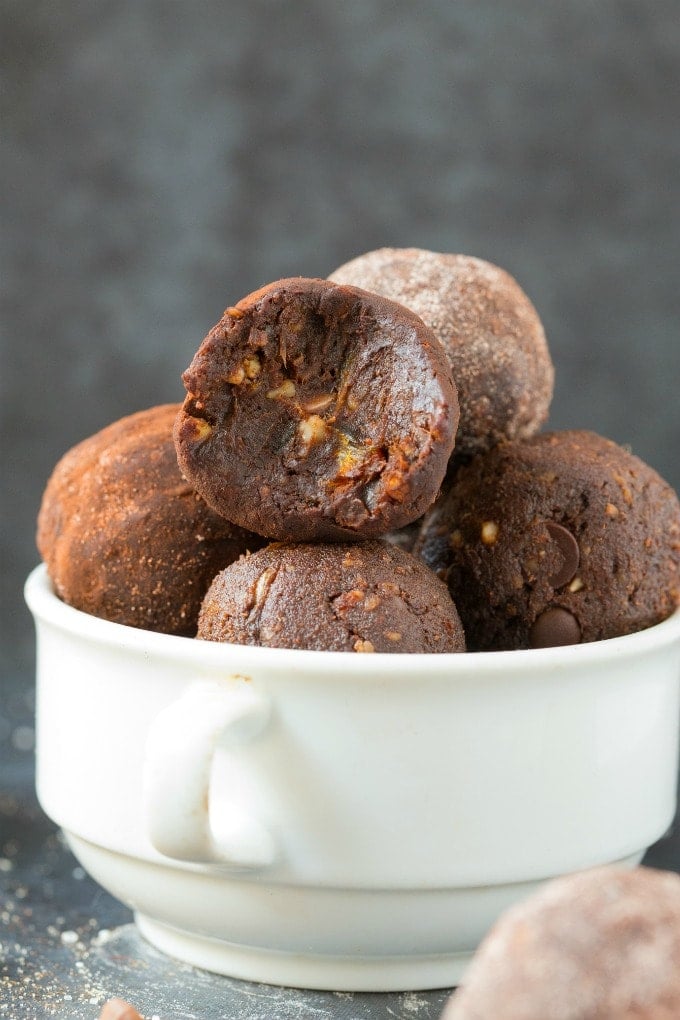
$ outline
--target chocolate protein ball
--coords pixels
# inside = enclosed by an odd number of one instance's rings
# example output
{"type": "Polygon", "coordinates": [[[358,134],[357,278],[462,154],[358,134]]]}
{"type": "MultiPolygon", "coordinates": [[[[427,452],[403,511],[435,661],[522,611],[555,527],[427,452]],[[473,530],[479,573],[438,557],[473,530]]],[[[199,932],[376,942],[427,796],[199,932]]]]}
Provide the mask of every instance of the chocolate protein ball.
{"type": "Polygon", "coordinates": [[[546,419],[552,395],[554,371],[541,322],[532,304],[514,279],[502,269],[481,259],[458,254],[437,253],[415,248],[382,248],[357,257],[331,273],[330,281],[361,287],[396,301],[413,310],[434,332],[450,357],[460,403],[460,424],[456,440],[455,459],[484,450],[501,440],[526,438],[536,433],[546,419]]]}
{"type": "Polygon", "coordinates": [[[263,541],[214,513],[183,478],[177,465],[172,429],[180,405],[172,404],[145,410],[119,420],[71,449],[58,463],[46,487],[38,519],[37,543],[58,596],[73,607],[110,621],[172,634],[193,635],[202,598],[215,573],[248,549],[258,548],[263,541]]]}
{"type": "Polygon", "coordinates": [[[513,649],[587,642],[640,631],[668,617],[680,601],[680,506],[677,496],[650,466],[612,442],[586,430],[545,433],[527,441],[503,443],[460,468],[449,492],[426,516],[414,552],[446,580],[463,620],[469,647],[475,650],[513,649]]]}
{"type": "Polygon", "coordinates": [[[680,1018],[680,875],[642,867],[629,871],[614,867],[603,867],[554,880],[502,916],[480,947],[469,968],[462,987],[449,998],[441,1020],[670,1020],[680,1018]]]}
{"type": "Polygon", "coordinates": [[[198,637],[207,640],[274,647],[354,652],[464,652],[465,642],[460,620],[445,585],[411,554],[378,541],[355,544],[273,544],[253,554],[242,557],[218,575],[207,592],[199,618],[198,637]]]}
{"type": "Polygon", "coordinates": [[[188,394],[176,424],[175,437],[180,466],[197,490],[218,513],[269,538],[297,540],[347,540],[375,537],[419,518],[436,497],[453,445],[458,419],[458,403],[450,366],[439,341],[415,314],[394,303],[354,288],[337,286],[326,281],[300,278],[277,281],[243,299],[210,331],[183,377],[188,394]]]}

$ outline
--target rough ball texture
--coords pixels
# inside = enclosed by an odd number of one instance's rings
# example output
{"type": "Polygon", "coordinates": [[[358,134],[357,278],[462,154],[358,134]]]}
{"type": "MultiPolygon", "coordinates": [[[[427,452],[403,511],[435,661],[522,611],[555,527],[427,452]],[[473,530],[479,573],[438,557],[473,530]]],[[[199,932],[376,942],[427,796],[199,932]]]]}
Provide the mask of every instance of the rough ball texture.
{"type": "Polygon", "coordinates": [[[584,430],[540,434],[527,442],[503,443],[460,468],[448,493],[426,515],[414,552],[446,580],[462,618],[470,648],[477,650],[511,649],[593,641],[638,631],[666,619],[680,602],[680,506],[677,496],[652,468],[611,441],[584,430]]]}
{"type": "Polygon", "coordinates": [[[541,322],[532,304],[514,279],[502,269],[478,258],[457,254],[437,253],[415,248],[398,249],[382,248],[357,257],[334,271],[328,278],[335,282],[360,287],[399,302],[417,313],[441,341],[450,359],[460,401],[460,421],[455,450],[455,459],[484,450],[501,440],[526,438],[536,433],[547,417],[553,391],[554,371],[541,322]]]}
{"type": "Polygon", "coordinates": [[[609,866],[554,880],[521,904],[507,911],[483,942],[471,964],[462,987],[448,1000],[441,1020],[673,1020],[680,1018],[680,875],[644,868],[627,871],[609,866]]]}
{"type": "Polygon", "coordinates": [[[194,635],[201,599],[215,574],[247,549],[257,549],[263,541],[215,514],[183,478],[178,467],[171,430],[180,405],[174,404],[149,409],[119,420],[71,449],[58,463],[46,487],[38,519],[37,543],[58,596],[76,608],[107,620],[149,630],[182,635],[194,635]]]}
{"type": "Polygon", "coordinates": [[[435,498],[445,473],[458,422],[458,403],[448,358],[435,336],[414,313],[384,298],[321,280],[298,278],[278,281],[243,299],[210,331],[183,377],[188,394],[174,430],[180,466],[197,490],[218,513],[267,537],[300,541],[345,540],[375,537],[419,518],[435,498]]]}
{"type": "Polygon", "coordinates": [[[206,640],[275,647],[355,652],[464,652],[465,642],[460,620],[445,585],[415,558],[398,548],[374,541],[360,544],[274,544],[241,559],[220,573],[209,588],[200,614],[198,636],[206,640]]]}

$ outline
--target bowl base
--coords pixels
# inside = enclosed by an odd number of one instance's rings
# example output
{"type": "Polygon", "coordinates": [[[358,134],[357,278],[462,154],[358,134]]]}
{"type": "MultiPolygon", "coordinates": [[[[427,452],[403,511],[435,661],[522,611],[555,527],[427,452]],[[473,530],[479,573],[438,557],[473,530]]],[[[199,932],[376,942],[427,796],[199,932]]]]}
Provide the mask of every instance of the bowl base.
{"type": "MultiPolygon", "coordinates": [[[[134,910],[139,931],[159,951],[197,967],[237,979],[316,990],[346,992],[403,992],[449,988],[460,983],[477,945],[501,913],[542,885],[545,880],[485,886],[442,889],[345,889],[267,883],[265,876],[247,877],[170,862],[145,860],[102,847],[64,829],[68,843],[82,866],[106,889],[134,910]]],[[[644,855],[642,851],[613,863],[633,868],[644,855]]]]}
{"type": "Polygon", "coordinates": [[[344,992],[404,992],[453,987],[459,983],[472,957],[472,952],[410,957],[372,957],[354,958],[281,952],[237,945],[184,931],[136,912],[135,921],[140,932],[154,947],[174,958],[203,969],[237,979],[305,989],[344,992]]]}

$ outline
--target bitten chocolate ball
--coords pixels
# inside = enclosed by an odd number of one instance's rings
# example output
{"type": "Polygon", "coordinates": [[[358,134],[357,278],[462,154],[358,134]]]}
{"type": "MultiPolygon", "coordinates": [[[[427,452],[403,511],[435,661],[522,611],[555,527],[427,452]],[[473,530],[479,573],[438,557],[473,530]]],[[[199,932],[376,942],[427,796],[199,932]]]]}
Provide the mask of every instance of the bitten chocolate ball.
{"type": "Polygon", "coordinates": [[[676,1020],[680,1015],[680,875],[646,868],[629,871],[607,866],[556,880],[502,916],[480,947],[467,972],[463,986],[449,998],[441,1020],[656,1020],[676,1020]]]}
{"type": "Polygon", "coordinates": [[[300,278],[278,281],[243,299],[210,331],[183,377],[188,394],[174,430],[179,461],[186,476],[216,512],[269,538],[311,541],[370,538],[402,526],[422,515],[437,495],[453,445],[458,419],[458,402],[448,359],[438,340],[416,315],[397,304],[353,288],[337,286],[326,281],[300,278]]]}
{"type": "Polygon", "coordinates": [[[504,439],[523,439],[535,434],[546,419],[552,396],[554,372],[541,321],[532,304],[514,279],[502,269],[481,259],[458,254],[437,253],[414,248],[399,249],[383,248],[364,254],[340,267],[329,276],[332,281],[364,288],[400,303],[413,310],[434,332],[450,357],[460,403],[460,420],[454,458],[479,452],[504,439]]]}
{"type": "Polygon", "coordinates": [[[464,652],[465,642],[460,620],[445,585],[420,562],[399,548],[375,541],[358,544],[273,544],[230,565],[216,577],[206,595],[199,618],[198,637],[206,640],[275,647],[367,653],[376,652],[464,652]]]}
{"type": "Polygon", "coordinates": [[[38,517],[37,544],[58,595],[73,607],[104,619],[144,629],[182,635],[194,635],[201,599],[215,574],[247,549],[257,549],[263,541],[215,514],[184,480],[177,465],[172,429],[180,405],[174,404],[152,408],[121,419],[74,447],[59,461],[47,485],[38,517]]]}
{"type": "Polygon", "coordinates": [[[680,602],[680,506],[677,496],[652,468],[611,441],[585,430],[545,433],[525,442],[504,443],[461,467],[448,494],[426,516],[414,552],[446,579],[462,618],[470,648],[477,650],[541,647],[592,641],[637,632],[667,618],[680,602]]]}

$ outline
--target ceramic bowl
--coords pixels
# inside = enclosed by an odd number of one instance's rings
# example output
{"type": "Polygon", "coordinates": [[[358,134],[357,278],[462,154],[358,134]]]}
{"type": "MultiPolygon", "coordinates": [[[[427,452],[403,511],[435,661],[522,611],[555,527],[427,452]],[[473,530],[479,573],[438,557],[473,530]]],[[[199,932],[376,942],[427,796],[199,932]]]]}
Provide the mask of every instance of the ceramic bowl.
{"type": "Polygon", "coordinates": [[[240,978],[312,988],[392,991],[452,986],[460,980],[472,952],[501,911],[551,877],[605,863],[633,866],[670,825],[676,809],[680,683],[680,613],[639,634],[566,648],[460,655],[348,654],[222,645],[137,630],[83,614],[56,598],[43,566],[29,576],[25,594],[37,626],[37,786],[42,807],[63,830],[77,858],[98,882],[132,908],[141,931],[156,947],[193,964],[240,978]]]}

